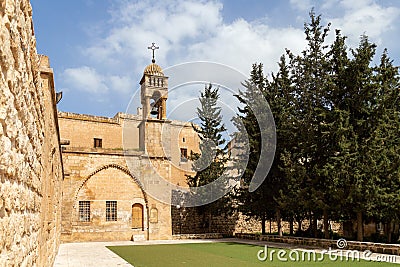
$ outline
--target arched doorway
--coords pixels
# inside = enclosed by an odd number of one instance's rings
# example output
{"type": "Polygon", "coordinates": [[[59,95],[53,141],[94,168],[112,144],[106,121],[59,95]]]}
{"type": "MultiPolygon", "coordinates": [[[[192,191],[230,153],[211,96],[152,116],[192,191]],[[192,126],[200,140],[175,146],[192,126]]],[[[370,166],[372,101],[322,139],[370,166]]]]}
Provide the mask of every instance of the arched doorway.
{"type": "Polygon", "coordinates": [[[138,203],[132,205],[132,228],[139,229],[137,228],[141,228],[143,231],[144,226],[143,219],[143,205],[138,203]]]}

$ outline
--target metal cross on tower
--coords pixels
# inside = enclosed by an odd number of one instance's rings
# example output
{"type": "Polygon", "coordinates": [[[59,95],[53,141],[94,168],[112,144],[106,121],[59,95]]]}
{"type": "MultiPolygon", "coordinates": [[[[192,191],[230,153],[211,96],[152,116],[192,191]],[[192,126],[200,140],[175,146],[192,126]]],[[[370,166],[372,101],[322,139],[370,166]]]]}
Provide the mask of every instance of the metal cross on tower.
{"type": "Polygon", "coordinates": [[[157,46],[156,47],[154,41],[151,46],[150,46],[147,48],[152,50],[152,63],[155,63],[155,50],[160,48],[157,46]]]}

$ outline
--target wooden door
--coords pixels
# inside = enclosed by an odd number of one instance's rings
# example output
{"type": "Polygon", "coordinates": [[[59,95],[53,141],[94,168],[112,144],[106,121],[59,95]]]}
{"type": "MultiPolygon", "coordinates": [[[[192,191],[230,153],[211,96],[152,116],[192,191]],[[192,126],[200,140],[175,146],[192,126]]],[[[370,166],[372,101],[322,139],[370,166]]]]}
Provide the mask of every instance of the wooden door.
{"type": "Polygon", "coordinates": [[[141,228],[143,231],[143,205],[137,203],[133,205],[132,206],[132,228],[141,228]]]}

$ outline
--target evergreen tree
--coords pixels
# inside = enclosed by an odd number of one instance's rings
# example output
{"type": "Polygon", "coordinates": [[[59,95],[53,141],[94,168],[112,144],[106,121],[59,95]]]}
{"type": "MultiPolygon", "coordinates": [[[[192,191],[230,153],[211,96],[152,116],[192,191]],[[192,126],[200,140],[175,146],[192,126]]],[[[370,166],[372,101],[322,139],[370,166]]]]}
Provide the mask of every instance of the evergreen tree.
{"type": "Polygon", "coordinates": [[[256,114],[262,114],[263,108],[266,112],[268,107],[261,106],[265,100],[262,93],[265,88],[266,82],[263,72],[262,64],[253,64],[250,79],[242,84],[246,89],[235,96],[244,107],[238,109],[239,114],[232,121],[240,131],[235,134],[233,139],[235,143],[233,150],[239,151],[238,157],[240,162],[244,162],[246,166],[242,165],[239,169],[244,171],[241,176],[240,187],[236,187],[234,197],[238,210],[245,215],[261,220],[262,232],[265,235],[265,224],[266,220],[274,217],[276,206],[273,196],[273,191],[271,185],[268,181],[264,181],[253,193],[249,191],[251,182],[255,175],[255,171],[260,163],[260,158],[262,146],[262,132],[260,128],[260,123],[257,119],[256,114]]]}
{"type": "MultiPolygon", "coordinates": [[[[329,138],[327,122],[331,109],[331,104],[326,94],[332,86],[332,80],[330,74],[330,60],[328,52],[328,46],[324,43],[330,28],[330,24],[325,27],[321,25],[321,16],[316,16],[312,10],[310,13],[310,23],[305,23],[304,28],[308,44],[306,48],[300,55],[296,56],[289,52],[288,53],[290,60],[289,65],[291,80],[295,97],[294,101],[295,107],[292,111],[292,116],[296,118],[292,121],[294,133],[293,131],[294,146],[289,150],[292,157],[288,162],[294,163],[299,174],[297,181],[300,185],[298,192],[298,199],[302,199],[304,207],[308,210],[308,216],[311,222],[310,232],[311,236],[317,236],[317,220],[323,215],[325,222],[329,220],[329,215],[331,199],[330,177],[323,172],[321,172],[321,168],[325,165],[332,148],[329,142],[329,138]]],[[[325,232],[328,235],[328,223],[325,223],[325,232]]]]}
{"type": "Polygon", "coordinates": [[[295,219],[304,216],[304,203],[298,194],[302,177],[301,172],[297,172],[293,173],[292,170],[296,169],[296,164],[290,161],[297,153],[294,148],[297,146],[297,141],[293,134],[297,125],[297,121],[295,116],[296,108],[296,100],[293,86],[285,56],[281,56],[279,64],[279,69],[276,75],[272,73],[272,81],[267,83],[264,90],[264,94],[269,104],[274,115],[276,129],[277,143],[274,161],[268,176],[268,181],[272,183],[274,191],[274,199],[276,204],[278,227],[280,217],[290,222],[290,234],[293,234],[293,224],[295,219]]]}
{"type": "MultiPolygon", "coordinates": [[[[200,153],[192,153],[190,159],[194,161],[192,170],[196,171],[196,176],[187,176],[187,182],[189,186],[198,188],[212,183],[215,185],[211,187],[212,192],[206,192],[200,189],[196,192],[201,195],[195,196],[206,202],[211,202],[215,195],[222,195],[228,186],[227,179],[216,180],[219,178],[224,177],[227,166],[227,162],[229,158],[227,148],[226,141],[222,134],[227,130],[222,121],[221,109],[217,103],[219,96],[219,88],[213,88],[210,83],[199,96],[200,106],[196,111],[200,121],[200,126],[193,125],[193,129],[198,135],[200,139],[200,153]],[[217,182],[222,180],[224,182],[217,182]]],[[[208,224],[208,231],[211,231],[211,226],[212,216],[220,215],[226,211],[227,202],[227,197],[223,197],[209,204],[203,206],[197,207],[197,211],[203,216],[205,224],[208,224]]]]}
{"type": "Polygon", "coordinates": [[[388,243],[392,240],[393,223],[399,222],[399,207],[400,203],[399,199],[400,189],[400,158],[399,154],[400,148],[400,141],[398,137],[400,129],[400,115],[399,111],[400,103],[400,95],[398,91],[400,87],[400,78],[398,68],[393,66],[393,62],[389,59],[386,48],[381,56],[380,65],[374,68],[374,82],[378,88],[375,95],[374,123],[376,124],[375,128],[370,137],[370,148],[373,153],[370,157],[373,159],[375,170],[376,197],[374,202],[369,205],[370,210],[367,215],[372,216],[376,222],[383,222],[385,226],[385,232],[388,243]]]}
{"type": "Polygon", "coordinates": [[[352,51],[353,59],[347,59],[344,52],[344,38],[337,36],[333,51],[335,62],[334,66],[335,82],[335,87],[331,94],[333,110],[333,119],[330,124],[330,130],[333,144],[335,144],[335,153],[331,155],[325,170],[334,178],[335,200],[339,204],[337,212],[344,219],[356,218],[357,222],[357,240],[363,240],[363,224],[365,216],[379,218],[383,221],[385,207],[389,203],[395,206],[396,198],[388,198],[398,193],[398,170],[394,166],[398,166],[398,157],[393,153],[398,147],[398,114],[395,110],[398,93],[399,78],[397,69],[392,66],[385,53],[382,57],[381,64],[377,69],[370,66],[375,52],[376,46],[368,41],[367,36],[362,36],[359,47],[352,51]]]}
{"type": "MultiPolygon", "coordinates": [[[[363,240],[363,223],[367,217],[385,223],[387,238],[391,240],[392,225],[399,222],[400,201],[400,140],[399,136],[400,122],[400,80],[398,68],[394,67],[385,50],[382,56],[379,66],[371,67],[377,46],[370,42],[366,36],[362,36],[358,48],[349,51],[345,43],[346,38],[337,29],[335,41],[329,46],[324,43],[330,26],[322,27],[321,18],[310,11],[310,23],[305,23],[305,32],[308,45],[299,56],[287,51],[288,61],[282,55],[277,74],[273,74],[270,81],[265,78],[261,64],[253,65],[250,80],[244,83],[246,90],[240,93],[237,97],[244,106],[236,119],[242,121],[249,139],[249,160],[242,177],[242,187],[235,192],[239,210],[248,215],[261,218],[263,225],[266,219],[276,216],[278,224],[282,216],[292,222],[295,218],[300,221],[306,216],[311,220],[311,235],[316,236],[316,220],[323,217],[325,238],[329,237],[329,220],[357,220],[357,240],[363,240]],[[261,151],[261,136],[266,133],[261,131],[253,111],[250,107],[255,106],[258,91],[262,92],[270,106],[264,108],[272,111],[275,119],[277,138],[276,154],[271,169],[264,182],[255,192],[249,194],[246,190],[258,165],[261,151]]],[[[240,140],[245,136],[237,135],[235,139],[240,140]]]]}
{"type": "Polygon", "coordinates": [[[362,240],[363,236],[362,230],[363,216],[367,211],[369,204],[375,201],[377,189],[374,180],[375,175],[372,171],[374,168],[374,161],[370,159],[373,151],[368,143],[375,127],[372,122],[375,105],[375,98],[374,94],[376,88],[372,80],[372,70],[369,66],[375,52],[375,46],[369,43],[366,37],[363,37],[362,41],[357,49],[352,51],[354,58],[348,61],[344,73],[339,82],[339,86],[335,87],[336,93],[335,98],[332,99],[335,115],[339,115],[339,120],[332,121],[337,127],[331,127],[331,133],[336,135],[337,144],[335,154],[331,155],[331,161],[327,164],[329,167],[330,162],[335,162],[329,173],[336,178],[336,190],[340,192],[343,198],[340,202],[342,206],[342,213],[348,212],[356,214],[357,226],[357,240],[362,240]],[[347,207],[352,207],[349,211],[347,207]]]}

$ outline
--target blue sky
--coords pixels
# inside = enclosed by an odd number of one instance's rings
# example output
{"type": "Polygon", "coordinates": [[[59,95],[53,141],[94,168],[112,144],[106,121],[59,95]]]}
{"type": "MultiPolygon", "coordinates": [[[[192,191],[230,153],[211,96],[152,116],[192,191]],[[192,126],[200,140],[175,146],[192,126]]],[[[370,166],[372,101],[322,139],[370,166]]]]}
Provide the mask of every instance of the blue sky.
{"type": "MultiPolygon", "coordinates": [[[[252,63],[259,62],[264,64],[266,73],[276,70],[280,55],[288,48],[297,53],[305,47],[303,24],[307,21],[310,9],[314,6],[316,14],[322,14],[323,22],[332,22],[330,38],[333,38],[334,29],[339,28],[348,38],[348,46],[355,48],[363,32],[378,45],[378,56],[386,46],[396,65],[400,65],[400,1],[346,0],[295,0],[269,1],[265,0],[185,1],[78,0],[62,1],[31,0],[38,53],[49,55],[52,68],[54,69],[56,91],[63,91],[63,98],[58,107],[63,111],[98,115],[112,117],[118,112],[126,110],[132,96],[137,92],[143,70],[151,61],[151,53],[147,48],[154,41],[160,48],[156,53],[157,64],[164,68],[184,62],[199,61],[209,61],[227,65],[243,73],[244,77],[249,73],[252,63]]],[[[197,85],[169,97],[169,109],[176,112],[170,115],[181,120],[186,108],[182,106],[182,110],[173,109],[184,96],[195,99],[203,86],[197,85]]]]}

